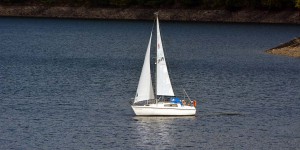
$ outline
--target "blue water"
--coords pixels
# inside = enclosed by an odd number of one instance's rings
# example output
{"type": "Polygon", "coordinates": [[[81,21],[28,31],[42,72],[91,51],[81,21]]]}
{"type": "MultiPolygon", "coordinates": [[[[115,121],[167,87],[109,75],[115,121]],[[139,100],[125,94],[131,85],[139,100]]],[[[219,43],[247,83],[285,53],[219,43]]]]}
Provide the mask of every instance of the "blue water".
{"type": "Polygon", "coordinates": [[[188,92],[191,98],[198,100],[197,117],[135,117],[128,101],[134,97],[150,33],[152,22],[142,21],[69,20],[63,19],[6,18],[0,18],[0,149],[186,149],[300,149],[300,59],[271,55],[263,52],[268,49],[299,36],[300,30],[299,25],[242,24],[166,22],[161,22],[161,27],[166,57],[175,92],[178,96],[182,96],[182,87],[188,92]]]}

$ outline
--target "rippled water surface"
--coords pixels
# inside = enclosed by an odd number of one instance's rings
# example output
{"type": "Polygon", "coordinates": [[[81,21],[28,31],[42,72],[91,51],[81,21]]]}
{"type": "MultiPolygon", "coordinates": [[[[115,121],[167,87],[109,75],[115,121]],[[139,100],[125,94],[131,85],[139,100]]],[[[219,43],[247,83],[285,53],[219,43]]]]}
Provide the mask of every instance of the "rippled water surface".
{"type": "Polygon", "coordinates": [[[74,20],[58,19],[0,18],[0,145],[0,149],[281,149],[300,149],[300,59],[265,54],[264,50],[274,47],[299,35],[300,27],[296,25],[192,23],[161,22],[162,36],[167,60],[175,92],[178,96],[182,96],[182,88],[185,88],[191,97],[198,100],[197,117],[136,117],[131,109],[129,102],[135,94],[152,24],[152,22],[134,21],[74,20]]]}

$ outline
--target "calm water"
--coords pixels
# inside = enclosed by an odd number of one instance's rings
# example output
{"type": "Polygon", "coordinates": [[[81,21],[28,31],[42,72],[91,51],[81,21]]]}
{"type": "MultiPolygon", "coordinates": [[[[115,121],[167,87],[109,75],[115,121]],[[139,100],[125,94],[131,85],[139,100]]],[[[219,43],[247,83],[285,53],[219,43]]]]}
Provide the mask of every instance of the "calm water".
{"type": "Polygon", "coordinates": [[[197,117],[135,117],[128,101],[134,97],[152,24],[153,22],[45,19],[0,18],[0,149],[281,149],[300,149],[300,59],[265,54],[264,50],[274,47],[299,35],[300,27],[295,25],[220,24],[165,22],[161,22],[161,28],[166,55],[175,92],[178,96],[182,96],[182,88],[185,88],[191,97],[198,100],[197,117]]]}

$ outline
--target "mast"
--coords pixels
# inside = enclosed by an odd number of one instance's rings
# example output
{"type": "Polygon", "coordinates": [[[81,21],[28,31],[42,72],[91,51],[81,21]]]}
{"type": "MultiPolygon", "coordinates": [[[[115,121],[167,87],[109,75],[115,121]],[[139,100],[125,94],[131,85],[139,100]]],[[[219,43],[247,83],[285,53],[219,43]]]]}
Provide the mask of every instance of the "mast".
{"type": "MultiPolygon", "coordinates": [[[[157,90],[158,89],[157,86],[157,51],[155,51],[156,55],[155,60],[155,97],[156,105],[158,103],[157,90]]],[[[153,14],[157,17],[154,19],[154,23],[156,23],[158,20],[158,12],[156,12],[153,14]]],[[[157,48],[157,43],[156,45],[156,50],[157,48]]],[[[157,29],[157,26],[156,27],[157,29]]]]}

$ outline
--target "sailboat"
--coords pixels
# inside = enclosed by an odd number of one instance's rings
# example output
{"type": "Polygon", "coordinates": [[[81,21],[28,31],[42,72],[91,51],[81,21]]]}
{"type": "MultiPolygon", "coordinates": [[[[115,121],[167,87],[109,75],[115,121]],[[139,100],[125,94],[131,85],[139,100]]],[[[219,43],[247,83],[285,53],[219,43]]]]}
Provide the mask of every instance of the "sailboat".
{"type": "Polygon", "coordinates": [[[144,62],[139,81],[134,101],[131,106],[134,112],[138,116],[192,116],[196,114],[196,101],[190,99],[185,90],[184,91],[188,99],[184,100],[183,98],[182,100],[175,96],[172,86],[168,71],[166,60],[164,55],[164,51],[161,37],[159,23],[158,15],[156,12],[156,17],[154,21],[156,22],[156,34],[157,38],[156,53],[156,60],[155,65],[156,63],[155,83],[156,87],[154,92],[152,83],[151,70],[151,66],[150,54],[151,44],[152,39],[153,27],[151,32],[150,37],[145,56],[144,62]]]}

